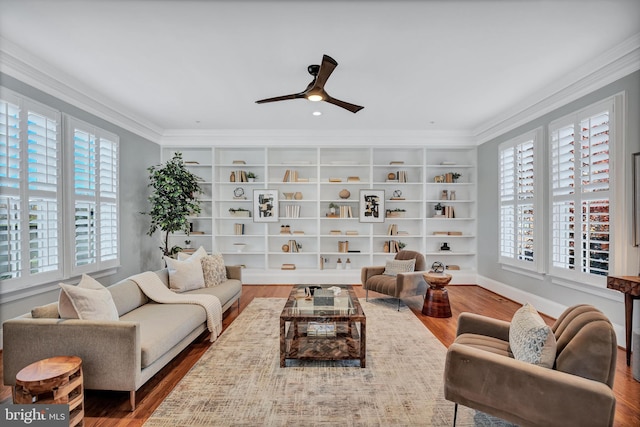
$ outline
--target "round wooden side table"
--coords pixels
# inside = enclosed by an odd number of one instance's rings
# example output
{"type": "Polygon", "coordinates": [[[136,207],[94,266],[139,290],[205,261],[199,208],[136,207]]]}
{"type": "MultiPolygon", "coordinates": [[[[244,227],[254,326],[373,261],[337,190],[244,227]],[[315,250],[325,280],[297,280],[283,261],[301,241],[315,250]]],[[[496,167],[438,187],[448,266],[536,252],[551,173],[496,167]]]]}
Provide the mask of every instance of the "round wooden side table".
{"type": "Polygon", "coordinates": [[[452,317],[452,314],[447,291],[445,287],[452,279],[451,275],[444,273],[429,272],[422,275],[429,286],[427,289],[422,311],[424,315],[432,317],[441,318],[452,317]]]}
{"type": "Polygon", "coordinates": [[[82,425],[84,416],[82,360],[75,356],[58,356],[35,362],[20,370],[16,376],[16,385],[14,393],[14,404],[69,404],[69,427],[82,425]]]}

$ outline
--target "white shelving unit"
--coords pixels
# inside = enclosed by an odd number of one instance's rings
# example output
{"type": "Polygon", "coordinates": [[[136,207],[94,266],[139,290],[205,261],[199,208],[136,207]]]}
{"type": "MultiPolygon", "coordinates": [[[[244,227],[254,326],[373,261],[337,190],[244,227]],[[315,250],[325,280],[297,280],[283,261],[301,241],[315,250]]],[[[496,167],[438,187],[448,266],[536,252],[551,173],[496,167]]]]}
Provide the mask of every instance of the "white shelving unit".
{"type": "Polygon", "coordinates": [[[374,147],[191,147],[163,147],[163,161],[167,160],[176,152],[182,152],[188,168],[202,179],[201,214],[191,219],[195,234],[187,235],[175,233],[169,243],[184,246],[184,240],[191,240],[192,247],[204,246],[209,252],[222,252],[226,263],[244,265],[243,279],[244,283],[359,283],[361,266],[382,265],[395,254],[386,251],[385,242],[400,241],[407,248],[425,254],[428,266],[437,260],[461,270],[450,270],[454,278],[452,283],[475,283],[476,261],[476,147],[460,148],[401,147],[386,148],[374,147]],[[363,190],[385,190],[385,209],[393,211],[380,223],[359,222],[359,192],[363,190]],[[279,218],[277,222],[255,222],[252,211],[254,190],[275,190],[279,196],[279,218]],[[352,218],[329,216],[331,205],[351,207],[352,218]],[[434,206],[438,203],[453,208],[454,218],[434,217],[434,206]],[[461,174],[456,182],[436,182],[438,177],[454,173],[461,174]],[[290,244],[294,239],[300,247],[298,252],[283,252],[283,245],[290,244]],[[250,172],[258,176],[253,183],[240,181],[250,172]],[[455,200],[441,200],[443,191],[455,193],[455,200]],[[282,264],[295,264],[296,270],[281,270],[282,264]],[[339,196],[343,189],[351,193],[347,199],[339,196]],[[388,233],[392,226],[400,233],[391,237],[388,233]],[[439,250],[446,241],[450,251],[439,250]],[[348,252],[342,252],[345,248],[341,242],[348,242],[348,252]],[[343,268],[337,269],[339,258],[343,268]]]}

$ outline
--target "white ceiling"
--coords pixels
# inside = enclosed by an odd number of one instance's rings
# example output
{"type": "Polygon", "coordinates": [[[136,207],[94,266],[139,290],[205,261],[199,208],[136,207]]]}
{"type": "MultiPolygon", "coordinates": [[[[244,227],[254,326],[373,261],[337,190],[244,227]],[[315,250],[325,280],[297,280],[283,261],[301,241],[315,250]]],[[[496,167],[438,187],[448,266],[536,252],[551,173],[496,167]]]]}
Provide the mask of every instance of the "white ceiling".
{"type": "Polygon", "coordinates": [[[321,1],[35,0],[0,0],[0,47],[106,106],[158,129],[161,133],[200,130],[257,130],[284,129],[453,131],[477,134],[499,119],[506,118],[558,90],[558,83],[569,84],[593,72],[594,59],[640,35],[640,0],[581,0],[321,1]],[[319,63],[325,53],[340,63],[324,88],[334,97],[366,107],[356,115],[329,104],[297,100],[258,105],[255,100],[302,91],[311,80],[306,66],[319,63]],[[324,113],[319,118],[310,115],[315,109],[324,113]]]}

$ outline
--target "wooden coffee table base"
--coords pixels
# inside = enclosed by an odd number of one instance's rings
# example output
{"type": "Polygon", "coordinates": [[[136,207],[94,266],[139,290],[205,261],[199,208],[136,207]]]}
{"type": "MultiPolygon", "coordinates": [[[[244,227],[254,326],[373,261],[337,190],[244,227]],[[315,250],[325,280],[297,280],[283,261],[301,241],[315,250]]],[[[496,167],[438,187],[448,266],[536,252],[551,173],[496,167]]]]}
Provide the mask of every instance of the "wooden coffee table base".
{"type": "Polygon", "coordinates": [[[71,356],[59,356],[37,361],[19,371],[16,377],[16,385],[14,391],[14,404],[69,404],[69,423],[71,427],[83,424],[84,411],[82,362],[79,357],[71,356]]]}

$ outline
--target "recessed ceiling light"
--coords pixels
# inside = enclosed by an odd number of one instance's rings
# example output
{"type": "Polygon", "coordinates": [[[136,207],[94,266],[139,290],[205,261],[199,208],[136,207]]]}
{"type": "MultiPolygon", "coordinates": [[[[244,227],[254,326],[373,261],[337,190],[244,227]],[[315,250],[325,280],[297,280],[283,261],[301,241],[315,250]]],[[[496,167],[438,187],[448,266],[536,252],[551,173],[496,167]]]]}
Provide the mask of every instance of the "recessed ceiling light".
{"type": "Polygon", "coordinates": [[[322,115],[322,112],[318,111],[314,111],[312,114],[315,116],[319,116],[322,115]]]}

